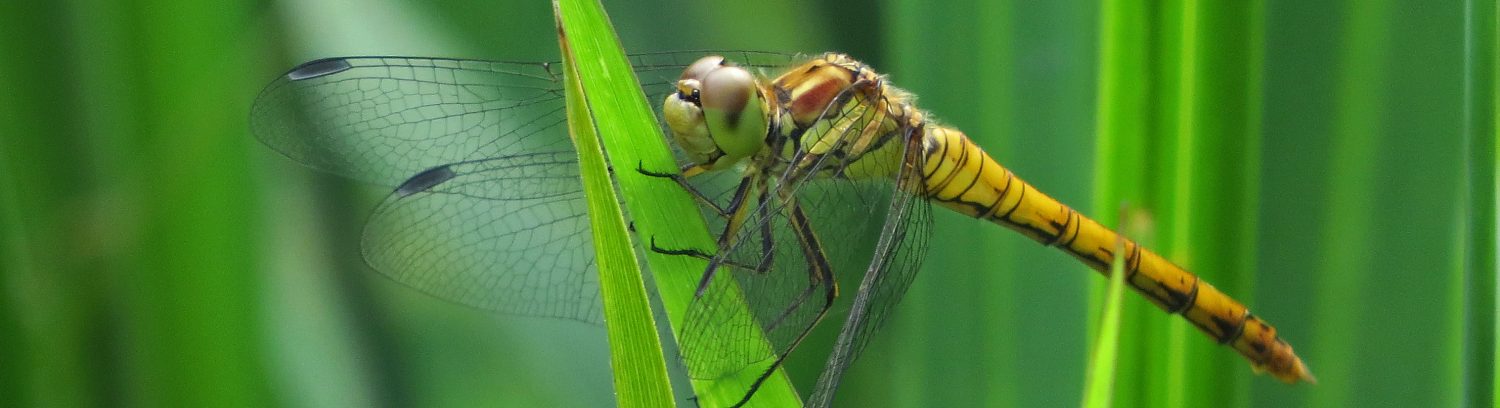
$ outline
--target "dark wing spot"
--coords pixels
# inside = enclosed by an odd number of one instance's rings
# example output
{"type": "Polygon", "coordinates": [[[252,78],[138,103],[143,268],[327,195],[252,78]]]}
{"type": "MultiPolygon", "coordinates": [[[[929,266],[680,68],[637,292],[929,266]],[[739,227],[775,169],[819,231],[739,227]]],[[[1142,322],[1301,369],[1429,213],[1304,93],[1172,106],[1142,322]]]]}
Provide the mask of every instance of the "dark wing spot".
{"type": "Polygon", "coordinates": [[[411,177],[400,185],[396,190],[396,194],[401,197],[405,197],[414,194],[430,190],[431,188],[452,179],[457,176],[447,164],[422,171],[411,177]]]}
{"type": "Polygon", "coordinates": [[[332,58],[316,60],[305,63],[290,71],[286,75],[289,80],[296,81],[324,76],[344,71],[353,68],[344,58],[332,58]]]}

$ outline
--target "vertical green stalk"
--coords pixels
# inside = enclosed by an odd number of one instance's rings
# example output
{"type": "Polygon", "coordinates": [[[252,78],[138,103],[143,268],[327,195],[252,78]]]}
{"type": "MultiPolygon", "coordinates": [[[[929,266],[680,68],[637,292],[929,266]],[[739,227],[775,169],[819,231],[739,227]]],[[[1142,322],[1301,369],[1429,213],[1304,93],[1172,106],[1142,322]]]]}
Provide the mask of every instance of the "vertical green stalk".
{"type": "MultiPolygon", "coordinates": [[[[1193,205],[1202,205],[1196,199],[1195,180],[1197,152],[1194,147],[1195,139],[1199,137],[1197,126],[1196,107],[1202,102],[1197,95],[1197,66],[1199,57],[1197,44],[1198,0],[1182,0],[1178,61],[1175,140],[1176,150],[1171,162],[1174,166],[1171,171],[1175,182],[1167,199],[1171,201],[1171,233],[1164,247],[1170,259],[1191,269],[1195,264],[1193,260],[1191,229],[1194,225],[1193,205]]],[[[1173,351],[1167,354],[1165,387],[1161,390],[1166,396],[1164,407],[1182,407],[1187,389],[1187,373],[1188,357],[1186,339],[1188,329],[1183,319],[1173,319],[1166,348],[1173,351]]]]}
{"type": "MultiPolygon", "coordinates": [[[[1328,162],[1327,177],[1329,210],[1318,232],[1325,244],[1320,264],[1314,269],[1320,272],[1317,283],[1318,295],[1313,313],[1322,333],[1356,333],[1365,320],[1360,305],[1371,300],[1365,288],[1366,271],[1373,266],[1367,250],[1372,247],[1375,214],[1371,204],[1375,189],[1377,139],[1370,136],[1381,134],[1382,102],[1387,96],[1382,85],[1387,74],[1385,56],[1391,4],[1386,0],[1351,0],[1344,3],[1348,14],[1344,16],[1338,60],[1332,151],[1338,153],[1328,162]]],[[[1314,340],[1308,350],[1318,358],[1321,381],[1317,392],[1311,394],[1311,403],[1321,406],[1349,406],[1359,392],[1354,381],[1358,346],[1354,347],[1343,336],[1324,336],[1314,340]]]]}
{"type": "MultiPolygon", "coordinates": [[[[580,174],[583,182],[596,257],[604,315],[609,342],[617,407],[671,407],[675,404],[662,350],[656,331],[640,265],[637,261],[622,212],[597,135],[595,118],[591,115],[586,93],[579,82],[576,58],[583,57],[572,53],[569,36],[559,29],[559,40],[563,55],[569,131],[579,152],[580,174]]],[[[588,35],[598,35],[611,27],[592,27],[594,34],[587,34],[585,27],[571,27],[580,39],[588,35]]]]}
{"type": "MultiPolygon", "coordinates": [[[[1089,363],[1084,390],[1084,398],[1082,406],[1088,408],[1106,408],[1112,406],[1112,385],[1116,377],[1117,363],[1116,359],[1119,343],[1119,332],[1123,309],[1124,283],[1124,257],[1116,257],[1111,264],[1110,274],[1098,333],[1089,363]]],[[[1114,247],[1114,253],[1124,253],[1124,241],[1120,240],[1114,247]]]]}
{"type": "MultiPolygon", "coordinates": [[[[1154,4],[1121,0],[1105,0],[1101,18],[1097,172],[1095,213],[1108,222],[1107,207],[1128,200],[1154,215],[1160,226],[1160,245],[1155,244],[1150,231],[1127,233],[1149,248],[1153,248],[1235,297],[1245,300],[1255,268],[1255,218],[1258,206],[1261,37],[1258,30],[1263,1],[1226,3],[1177,0],[1154,4]]],[[[1119,403],[1169,407],[1246,404],[1248,397],[1248,370],[1234,353],[1205,339],[1180,317],[1165,315],[1145,302],[1130,302],[1125,312],[1141,318],[1127,321],[1121,334],[1121,370],[1130,374],[1121,376],[1116,391],[1119,403]]]]}
{"type": "Polygon", "coordinates": [[[1460,275],[1456,281],[1463,283],[1458,297],[1466,301],[1459,313],[1466,318],[1460,324],[1463,340],[1459,362],[1465,403],[1470,406],[1500,406],[1495,396],[1496,387],[1496,313],[1497,235],[1496,216],[1496,136],[1500,129],[1497,125],[1500,109],[1497,75],[1500,65],[1497,61],[1497,37],[1500,33],[1500,10],[1492,0],[1466,0],[1465,5],[1465,105],[1464,109],[1467,176],[1467,204],[1462,218],[1467,221],[1464,243],[1464,259],[1457,271],[1460,275]]]}
{"type": "Polygon", "coordinates": [[[1144,111],[1147,104],[1145,84],[1145,52],[1139,45],[1145,42],[1145,7],[1136,0],[1101,0],[1097,110],[1096,116],[1095,197],[1094,213],[1099,221],[1106,224],[1117,224],[1115,211],[1120,201],[1144,201],[1142,181],[1133,175],[1144,159],[1144,111]]]}
{"type": "MultiPolygon", "coordinates": [[[[1148,36],[1147,21],[1148,9],[1143,2],[1131,0],[1102,0],[1100,4],[1097,109],[1095,123],[1096,140],[1093,214],[1105,225],[1120,225],[1115,213],[1121,204],[1146,202],[1145,183],[1138,169],[1142,168],[1146,154],[1146,118],[1149,112],[1147,54],[1145,44],[1148,36]]],[[[1143,389],[1140,375],[1122,374],[1113,385],[1114,401],[1127,404],[1141,402],[1143,389]]],[[[1137,347],[1122,347],[1118,355],[1118,365],[1128,373],[1132,372],[1130,367],[1139,367],[1144,358],[1137,347]]],[[[1090,302],[1088,321],[1100,321],[1104,303],[1104,286],[1096,282],[1090,302]]],[[[1133,323],[1122,326],[1120,342],[1127,345],[1141,343],[1140,334],[1133,323]]],[[[1141,307],[1128,304],[1124,315],[1133,317],[1141,307]]],[[[1099,333],[1090,333],[1088,338],[1099,338],[1099,333]]]]}
{"type": "MultiPolygon", "coordinates": [[[[1475,279],[1479,294],[1473,298],[1485,300],[1477,302],[1474,309],[1475,330],[1483,330],[1485,324],[1489,325],[1489,371],[1474,374],[1481,378],[1485,375],[1490,375],[1488,392],[1479,391],[1481,398],[1488,398],[1493,406],[1500,408],[1500,362],[1495,361],[1500,355],[1500,313],[1493,314],[1486,320],[1485,311],[1500,310],[1500,303],[1496,300],[1500,295],[1500,248],[1500,210],[1500,161],[1500,8],[1494,1],[1485,1],[1492,11],[1483,15],[1491,16],[1488,33],[1480,33],[1488,42],[1490,67],[1487,71],[1490,80],[1489,95],[1491,130],[1482,134],[1474,134],[1475,139],[1487,141],[1488,146],[1482,143],[1476,144],[1472,152],[1477,168],[1470,171],[1477,178],[1489,178],[1488,182],[1473,181],[1478,188],[1471,190],[1483,204],[1474,206],[1475,212],[1482,212],[1487,219],[1485,224],[1476,223],[1475,251],[1489,252],[1485,255],[1478,255],[1472,270],[1485,279],[1475,279]]],[[[1485,346],[1482,339],[1478,347],[1485,346]]]]}
{"type": "MultiPolygon", "coordinates": [[[[560,30],[571,56],[571,64],[588,99],[588,107],[608,157],[620,170],[637,166],[653,169],[672,169],[677,166],[650,109],[641,93],[640,86],[604,13],[596,0],[563,0],[555,2],[560,30]]],[[[712,248],[714,244],[701,218],[680,216],[699,213],[687,192],[670,180],[645,176],[633,171],[616,171],[614,175],[639,239],[663,239],[684,247],[712,248]]],[[[680,328],[706,262],[696,258],[661,254],[655,251],[644,251],[668,318],[674,328],[680,328]]],[[[742,398],[741,392],[760,372],[745,369],[746,374],[713,380],[693,380],[698,405],[710,407],[728,406],[742,398]]],[[[801,401],[780,369],[759,388],[752,402],[769,406],[793,406],[801,401]]]]}
{"type": "Polygon", "coordinates": [[[73,182],[84,174],[76,147],[82,138],[77,124],[81,119],[68,70],[34,61],[56,61],[59,50],[69,50],[67,27],[57,23],[65,19],[67,6],[50,2],[0,2],[0,53],[7,57],[0,61],[0,261],[0,342],[0,406],[88,406],[106,403],[97,392],[105,378],[91,367],[101,356],[92,353],[96,334],[87,323],[100,318],[89,306],[100,302],[100,293],[85,272],[94,255],[79,251],[79,211],[91,205],[89,186],[73,182]]]}
{"type": "Polygon", "coordinates": [[[118,303],[110,306],[120,318],[112,322],[121,371],[112,379],[123,397],[122,405],[159,406],[207,406],[231,401],[248,406],[272,404],[273,397],[263,354],[262,278],[254,271],[258,239],[253,223],[256,190],[247,153],[254,142],[247,136],[244,117],[260,76],[252,74],[254,57],[228,45],[241,42],[252,14],[249,3],[149,1],[134,4],[139,9],[118,11],[135,17],[118,22],[132,38],[127,67],[108,65],[91,69],[124,70],[131,94],[120,103],[133,119],[126,129],[100,129],[101,138],[112,139],[123,151],[107,151],[100,162],[109,164],[109,182],[121,190],[119,199],[133,204],[122,211],[138,230],[116,238],[133,242],[122,251],[121,268],[108,272],[118,303]]]}
{"type": "MultiPolygon", "coordinates": [[[[1486,319],[1486,311],[1500,310],[1500,272],[1500,219],[1500,168],[1500,117],[1500,6],[1493,1],[1484,1],[1489,10],[1484,13],[1476,13],[1476,18],[1488,21],[1487,29],[1474,33],[1479,38],[1487,40],[1489,68],[1484,72],[1489,76],[1488,96],[1490,129],[1475,129],[1484,132],[1472,134],[1478,140],[1485,140],[1488,145],[1476,143],[1471,152],[1475,165],[1470,174],[1479,179],[1489,178],[1488,183],[1476,180],[1470,182],[1477,187],[1470,191],[1481,204],[1474,206],[1474,211],[1483,213],[1487,223],[1475,223],[1474,251],[1489,252],[1485,255],[1477,255],[1472,271],[1484,279],[1475,279],[1478,293],[1473,299],[1484,299],[1473,306],[1474,330],[1483,330],[1488,324],[1489,340],[1488,371],[1474,373],[1481,381],[1486,374],[1490,377],[1487,393],[1483,384],[1475,385],[1477,396],[1473,401],[1478,402],[1488,398],[1492,406],[1500,408],[1500,364],[1495,360],[1500,354],[1500,313],[1493,313],[1486,319]]],[[[1475,347],[1485,347],[1482,339],[1475,347]]],[[[1475,370],[1484,370],[1482,364],[1475,370]]]]}
{"type": "MultiPolygon", "coordinates": [[[[1197,274],[1200,278],[1253,308],[1251,283],[1255,273],[1260,155],[1260,79],[1262,38],[1259,31],[1261,1],[1207,2],[1184,0],[1182,4],[1176,75],[1175,136],[1172,145],[1171,193],[1163,199],[1171,217],[1162,216],[1171,229],[1163,246],[1170,259],[1197,274]]],[[[1245,361],[1229,349],[1208,339],[1180,317],[1172,316],[1169,347],[1172,362],[1167,365],[1166,406],[1232,406],[1248,404],[1249,376],[1245,361]]]]}
{"type": "MultiPolygon", "coordinates": [[[[1187,23],[1186,0],[1166,0],[1148,3],[1148,18],[1144,23],[1150,32],[1144,44],[1139,45],[1147,51],[1148,100],[1145,137],[1146,159],[1136,171],[1145,182],[1148,196],[1139,204],[1155,221],[1146,226],[1146,232],[1134,235],[1140,244],[1182,264],[1178,256],[1178,224],[1187,220],[1179,214],[1178,200],[1193,191],[1183,180],[1192,174],[1177,171],[1177,160],[1192,153],[1179,144],[1184,136],[1178,135],[1184,115],[1181,109],[1184,105],[1184,86],[1191,88],[1191,77],[1185,77],[1183,58],[1192,58],[1194,54],[1185,48],[1187,23]]],[[[1137,404],[1155,407],[1171,407],[1174,397],[1180,402],[1181,390],[1173,389],[1173,381],[1185,361],[1184,336],[1187,326],[1178,317],[1163,314],[1160,308],[1141,302],[1133,302],[1136,323],[1133,333],[1138,340],[1128,343],[1141,358],[1135,372],[1140,379],[1137,404]]]]}

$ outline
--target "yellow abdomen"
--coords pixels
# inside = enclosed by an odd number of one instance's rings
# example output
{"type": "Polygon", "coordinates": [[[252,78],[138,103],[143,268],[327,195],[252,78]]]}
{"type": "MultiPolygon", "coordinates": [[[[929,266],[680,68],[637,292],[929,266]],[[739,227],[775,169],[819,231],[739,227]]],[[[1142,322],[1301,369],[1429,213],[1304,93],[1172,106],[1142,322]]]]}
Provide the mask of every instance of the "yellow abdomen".
{"type": "MultiPolygon", "coordinates": [[[[962,133],[954,129],[928,124],[923,133],[925,157],[923,177],[928,198],[958,212],[1006,226],[1048,246],[1057,246],[1101,273],[1108,276],[1119,234],[1037,190],[997,163],[962,133]]],[[[1180,314],[1213,339],[1230,346],[1248,359],[1257,370],[1265,370],[1284,382],[1314,381],[1311,375],[1291,347],[1277,336],[1274,327],[1250,313],[1246,307],[1184,269],[1127,239],[1123,241],[1125,282],[1167,312],[1180,314]]]]}

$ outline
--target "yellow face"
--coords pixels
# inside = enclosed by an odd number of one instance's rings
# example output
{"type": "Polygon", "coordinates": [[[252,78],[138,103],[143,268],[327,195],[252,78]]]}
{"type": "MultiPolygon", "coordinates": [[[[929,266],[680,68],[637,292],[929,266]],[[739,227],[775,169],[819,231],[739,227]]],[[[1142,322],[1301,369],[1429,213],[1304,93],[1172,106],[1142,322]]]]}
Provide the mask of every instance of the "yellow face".
{"type": "Polygon", "coordinates": [[[697,164],[711,170],[729,167],[762,149],[769,126],[769,107],[755,76],[743,68],[727,64],[722,56],[706,56],[688,66],[676,84],[676,91],[664,100],[663,115],[673,135],[675,143],[697,164]]]}

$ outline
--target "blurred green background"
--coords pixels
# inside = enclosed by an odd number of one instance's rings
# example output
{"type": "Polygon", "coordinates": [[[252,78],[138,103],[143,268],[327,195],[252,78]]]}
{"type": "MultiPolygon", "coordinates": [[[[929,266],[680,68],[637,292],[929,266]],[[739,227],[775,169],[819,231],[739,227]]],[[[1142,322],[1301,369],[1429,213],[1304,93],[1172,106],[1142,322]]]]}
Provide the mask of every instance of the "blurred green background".
{"type": "MultiPolygon", "coordinates": [[[[1113,225],[1122,202],[1150,224],[1135,235],[1238,298],[1279,329],[1317,375],[1320,384],[1289,386],[1251,373],[1245,361],[1136,297],[1128,297],[1115,402],[1122,406],[1490,406],[1494,404],[1495,3],[1394,0],[1197,2],[1193,0],[769,2],[604,1],[628,52],[689,49],[839,50],[866,61],[921,97],[919,105],[966,132],[1017,174],[1067,203],[1113,225]]],[[[613,403],[603,329],[569,322],[494,316],[423,296],[367,271],[358,257],[358,232],[378,190],[310,171],[257,144],[247,129],[249,106],[260,87],[298,62],[318,57],[369,54],[556,60],[550,4],[544,1],[391,0],[228,1],[114,0],[20,1],[0,4],[0,406],[605,406],[613,403]]],[[[930,259],[896,316],[848,375],[838,401],[845,406],[1074,406],[1080,402],[1102,280],[1061,253],[1004,230],[940,211],[930,259]]],[[[823,356],[804,352],[788,363],[792,378],[814,379],[823,356]]]]}

